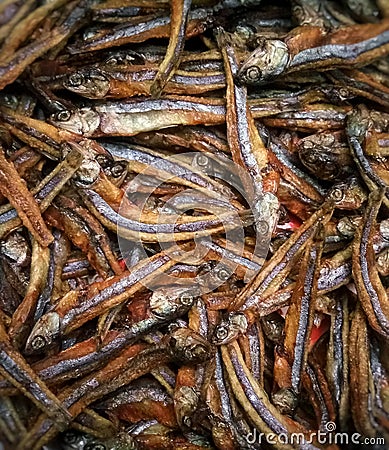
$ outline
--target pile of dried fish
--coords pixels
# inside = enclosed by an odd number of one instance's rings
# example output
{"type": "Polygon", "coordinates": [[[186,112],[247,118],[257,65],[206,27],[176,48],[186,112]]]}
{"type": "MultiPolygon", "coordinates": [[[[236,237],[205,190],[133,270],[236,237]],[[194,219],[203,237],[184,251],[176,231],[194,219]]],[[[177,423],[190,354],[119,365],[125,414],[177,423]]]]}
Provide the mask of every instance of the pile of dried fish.
{"type": "Polygon", "coordinates": [[[198,0],[1,0],[0,11],[0,448],[18,450],[220,449],[301,448],[388,448],[389,444],[389,158],[389,2],[385,0],[198,0]]]}

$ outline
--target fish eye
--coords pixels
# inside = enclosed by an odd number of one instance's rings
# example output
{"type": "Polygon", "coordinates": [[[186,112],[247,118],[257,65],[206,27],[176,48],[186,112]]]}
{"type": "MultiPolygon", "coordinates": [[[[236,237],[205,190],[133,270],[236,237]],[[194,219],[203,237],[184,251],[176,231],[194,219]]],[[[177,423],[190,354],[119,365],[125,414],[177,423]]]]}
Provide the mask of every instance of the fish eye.
{"type": "Polygon", "coordinates": [[[76,443],[78,439],[78,435],[76,433],[69,431],[64,434],[63,439],[66,444],[72,444],[76,443]]]}
{"type": "Polygon", "coordinates": [[[222,281],[227,281],[230,276],[230,275],[229,271],[224,268],[222,268],[217,271],[217,277],[222,281]]]}
{"type": "Polygon", "coordinates": [[[314,148],[314,143],[310,140],[303,140],[302,143],[303,148],[306,149],[310,149],[314,148]]]}
{"type": "Polygon", "coordinates": [[[196,162],[198,165],[203,167],[207,165],[209,161],[208,157],[202,154],[196,156],[196,162]]]}
{"type": "Polygon", "coordinates": [[[185,306],[192,306],[193,302],[193,297],[185,293],[180,296],[180,302],[185,306]]]}
{"type": "Polygon", "coordinates": [[[302,21],[305,19],[305,14],[304,10],[301,6],[297,5],[293,7],[293,11],[294,15],[302,21]]]}
{"type": "Polygon", "coordinates": [[[217,339],[221,341],[227,338],[228,334],[228,329],[227,327],[223,325],[219,325],[216,329],[216,330],[215,334],[217,339]]]}
{"type": "Polygon", "coordinates": [[[62,122],[65,122],[70,120],[72,114],[71,113],[69,110],[62,110],[55,115],[55,119],[62,122]]]}
{"type": "Polygon", "coordinates": [[[91,443],[84,446],[84,450],[106,450],[106,446],[100,443],[91,443]]]}
{"type": "Polygon", "coordinates": [[[184,416],[182,420],[183,424],[189,428],[191,428],[192,425],[192,421],[190,417],[188,416],[184,416]]]}
{"type": "Polygon", "coordinates": [[[269,231],[269,226],[267,222],[265,221],[258,221],[256,225],[257,231],[259,234],[266,235],[269,231]]]}
{"type": "Polygon", "coordinates": [[[36,335],[38,336],[34,337],[31,343],[31,347],[35,350],[39,350],[45,347],[47,343],[45,337],[44,337],[40,335],[36,335]]]}
{"type": "Polygon", "coordinates": [[[342,99],[347,99],[350,95],[349,91],[347,90],[349,89],[344,88],[340,88],[339,90],[339,94],[342,99]]]}
{"type": "Polygon", "coordinates": [[[363,6],[359,0],[348,0],[348,4],[349,8],[358,14],[360,14],[362,13],[364,9],[363,6]]]}
{"type": "Polygon", "coordinates": [[[110,168],[110,172],[111,174],[114,178],[118,178],[124,173],[125,169],[125,168],[122,163],[116,163],[110,168]]]}
{"type": "Polygon", "coordinates": [[[260,69],[256,66],[250,66],[245,72],[245,76],[248,81],[255,82],[259,80],[260,80],[262,73],[260,69]]]}
{"type": "Polygon", "coordinates": [[[339,188],[335,188],[330,194],[331,199],[338,202],[342,200],[344,196],[344,192],[339,188]]]}
{"type": "Polygon", "coordinates": [[[96,156],[95,159],[102,168],[106,168],[110,166],[112,163],[112,158],[109,157],[109,156],[102,154],[100,154],[96,156]]]}
{"type": "Polygon", "coordinates": [[[71,75],[70,74],[68,81],[69,85],[73,87],[77,87],[83,84],[84,80],[83,74],[75,73],[71,75]]]}

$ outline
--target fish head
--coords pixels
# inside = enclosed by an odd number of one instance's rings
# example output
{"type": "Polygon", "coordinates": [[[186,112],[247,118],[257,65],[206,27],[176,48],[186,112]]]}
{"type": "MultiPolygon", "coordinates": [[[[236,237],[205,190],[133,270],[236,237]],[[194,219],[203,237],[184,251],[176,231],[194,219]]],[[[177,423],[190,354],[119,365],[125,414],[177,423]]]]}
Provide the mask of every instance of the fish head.
{"type": "Polygon", "coordinates": [[[48,312],[41,317],[37,322],[33,328],[27,340],[25,350],[27,354],[43,353],[53,345],[60,334],[60,318],[57,312],[48,312]]]}
{"type": "Polygon", "coordinates": [[[275,39],[261,39],[258,46],[248,57],[241,67],[238,73],[238,79],[242,84],[255,85],[264,83],[270,81],[284,72],[289,62],[289,51],[287,46],[283,41],[275,39]]]}
{"type": "Polygon", "coordinates": [[[104,98],[108,92],[110,87],[110,83],[109,79],[102,71],[95,69],[89,69],[73,73],[67,77],[63,84],[66,89],[87,98],[96,99],[104,98]]]}

